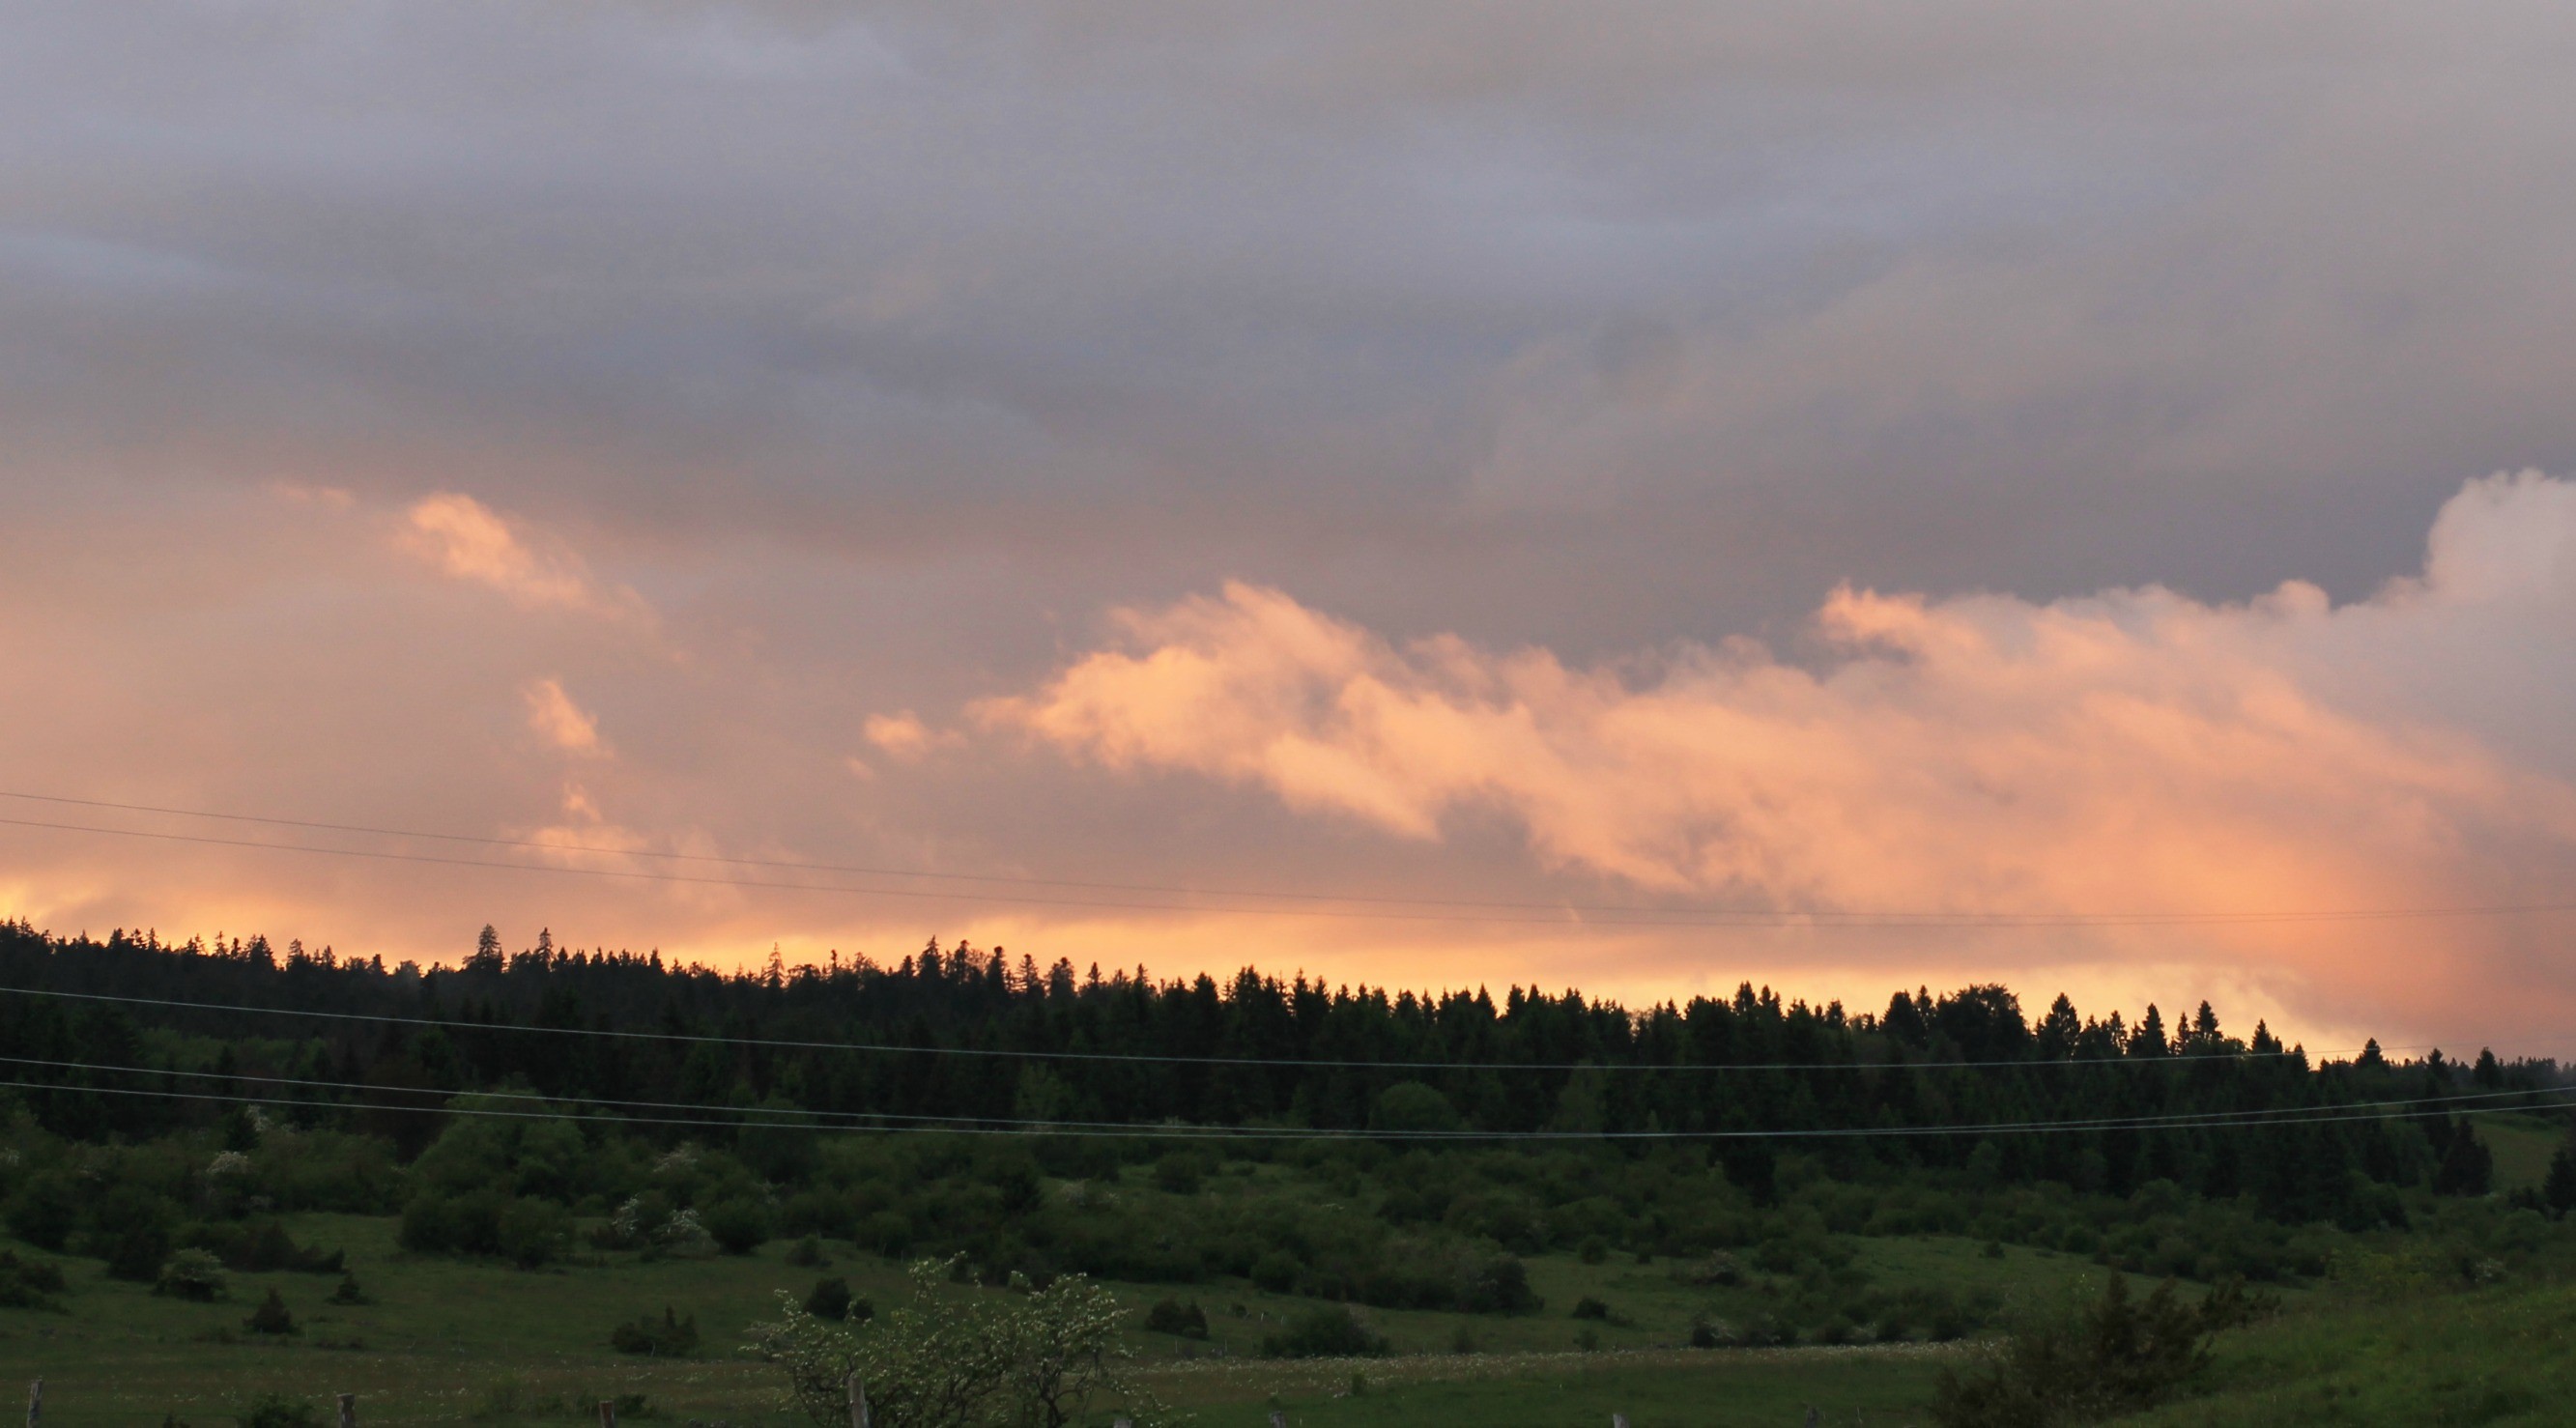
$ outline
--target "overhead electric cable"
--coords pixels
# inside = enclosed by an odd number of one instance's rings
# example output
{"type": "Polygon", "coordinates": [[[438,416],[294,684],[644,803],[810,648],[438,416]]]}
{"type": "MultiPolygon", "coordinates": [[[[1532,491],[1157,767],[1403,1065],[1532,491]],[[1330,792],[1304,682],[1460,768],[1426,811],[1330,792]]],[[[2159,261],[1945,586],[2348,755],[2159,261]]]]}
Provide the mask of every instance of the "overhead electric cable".
{"type": "Polygon", "coordinates": [[[985,891],[942,891],[698,876],[679,873],[473,859],[0,817],[0,825],[330,856],[761,889],[1137,911],[1206,912],[1376,920],[1563,924],[1568,918],[1591,917],[1616,926],[1705,927],[1823,925],[1862,928],[2022,928],[2198,926],[2532,915],[2576,911],[2576,901],[2349,909],[1987,913],[1942,911],[1799,908],[1752,909],[1434,898],[1049,878],[1016,874],[982,874],[648,850],[306,820],[1,790],[0,797],[103,810],[536,851],[1007,886],[1061,887],[1194,898],[1239,898],[1442,910],[1420,914],[1346,907],[1269,908],[1015,895],[985,891]]]}
{"type": "MultiPolygon", "coordinates": [[[[531,1091],[409,1087],[253,1073],[110,1065],[79,1061],[0,1055],[0,1063],[125,1075],[171,1077],[360,1092],[380,1096],[468,1098],[534,1102],[546,1106],[615,1106],[739,1117],[732,1121],[688,1122],[779,1129],[899,1129],[903,1126],[828,1125],[793,1118],[827,1118],[850,1122],[886,1121],[944,1126],[1006,1126],[1044,1130],[1225,1136],[1255,1131],[1333,1136],[1351,1134],[1400,1139],[1493,1139],[1539,1134],[1535,1132],[1462,1130],[1387,1131],[1358,1128],[1270,1127],[1183,1122],[1077,1121],[1032,1118],[808,1109],[800,1107],[734,1106],[579,1095],[550,1096],[531,1091]]],[[[2343,1102],[2327,1106],[2264,1108],[1944,1126],[1831,1128],[1918,1134],[1961,1134],[2014,1126],[2044,1126],[2082,1129],[2223,1126],[2245,1127],[2298,1122],[2310,1114],[2378,1109],[2382,1114],[2411,1114],[2431,1106],[2454,1107],[2532,1097],[2576,1097],[2576,1085],[2343,1102]]],[[[94,1088],[69,1083],[43,1083],[71,1093],[94,1088]]],[[[607,1117],[657,1123],[657,1117],[607,1117]]],[[[1627,1133],[1570,1132],[1579,1136],[1627,1133]]],[[[353,1108],[383,1108],[370,1102],[353,1108]]]]}
{"type": "Polygon", "coordinates": [[[1860,1071],[1890,1069],[1980,1069],[2186,1065],[2196,1062],[2270,1060],[2307,1055],[2302,1047],[2273,1052],[2245,1051],[2104,1059],[1713,1063],[1666,1064],[1570,1062],[1546,1063],[1202,1056],[981,1047],[919,1046],[876,1042],[828,1041],[606,1028],[564,1027],[253,1005],[0,985],[0,995],[20,995],[195,1010],[501,1032],[830,1051],[1093,1062],[1356,1069],[1651,1072],[1860,1071]]]}
{"type": "MultiPolygon", "coordinates": [[[[1922,1127],[1823,1127],[1704,1131],[1405,1131],[1295,1127],[1222,1127],[1141,1124],[1114,1130],[1066,1129],[1079,1123],[990,1121],[896,1126],[816,1125],[793,1128],[844,1134],[956,1134],[1212,1140],[1360,1140],[1474,1142],[1650,1140],[1671,1141],[1890,1138],[1972,1135],[2043,1134],[2126,1129],[2253,1128],[2388,1119],[2388,1109],[2356,1110],[2348,1105],[2299,1116],[2253,1119],[2257,1113],[2227,1113],[1922,1127]]],[[[382,1110],[492,1118],[559,1120],[740,1130],[748,1127],[739,1119],[607,1115],[575,1111],[519,1111],[486,1107],[319,1104],[324,1108],[382,1110]]],[[[7,1079],[0,1086],[76,1095],[97,1094],[278,1106],[316,1105],[267,1096],[130,1087],[90,1086],[7,1079]]],[[[2512,1096],[2576,1096],[2576,1088],[2554,1088],[2550,1091],[2495,1093],[2512,1096]]],[[[2517,1110],[2518,1106],[2472,1106],[2456,1113],[2474,1115],[2517,1110]]],[[[2357,1106],[2405,1107],[2420,1101],[2353,1103],[2357,1106]]],[[[754,1128],[780,1128],[781,1122],[758,1122],[754,1128]]],[[[394,1095],[390,1088],[361,1088],[394,1095]]]]}

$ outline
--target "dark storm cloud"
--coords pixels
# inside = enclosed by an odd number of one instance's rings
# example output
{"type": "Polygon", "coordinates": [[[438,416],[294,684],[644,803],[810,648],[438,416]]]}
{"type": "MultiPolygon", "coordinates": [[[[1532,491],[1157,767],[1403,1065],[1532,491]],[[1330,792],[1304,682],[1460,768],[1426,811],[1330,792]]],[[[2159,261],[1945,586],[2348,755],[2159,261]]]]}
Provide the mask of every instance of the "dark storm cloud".
{"type": "Polygon", "coordinates": [[[2483,10],[2472,24],[2352,6],[1296,7],[208,6],[34,7],[11,22],[0,399],[27,449],[134,470],[331,474],[405,495],[462,484],[580,519],[649,526],[733,525],[874,549],[1069,542],[1104,553],[1149,544],[1166,581],[1311,571],[1402,620],[1464,617],[1502,587],[1537,590],[1546,634],[1616,641],[1639,614],[1702,632],[1808,605],[1833,578],[2052,591],[2150,577],[2233,595],[2300,573],[2352,592],[2403,566],[2433,505],[2466,474],[2571,459],[2557,342],[2576,300],[2558,243],[2572,197],[2557,151],[2567,27],[2550,10],[2483,10]],[[1449,598],[1391,593],[1380,569],[1428,561],[1449,598]],[[1579,592],[1599,582],[1618,614],[1592,622],[1579,592]]]}

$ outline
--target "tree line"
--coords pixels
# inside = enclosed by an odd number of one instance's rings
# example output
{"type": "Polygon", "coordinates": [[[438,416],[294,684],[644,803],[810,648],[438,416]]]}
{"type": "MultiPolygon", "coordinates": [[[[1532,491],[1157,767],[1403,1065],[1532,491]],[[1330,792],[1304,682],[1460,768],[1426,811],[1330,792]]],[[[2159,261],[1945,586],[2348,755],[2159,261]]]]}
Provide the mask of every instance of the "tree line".
{"type": "Polygon", "coordinates": [[[1919,1166],[2119,1196],[2159,1179],[2214,1198],[2249,1196],[2277,1220],[2373,1222],[2376,1184],[2484,1193],[2492,1171],[2451,1098],[2482,1093],[2538,1105],[2561,1078],[2555,1062],[2381,1055],[2315,1063],[2259,1025],[2240,1039],[2204,1001],[2186,1013],[2085,1016],[2062,994],[2034,1018],[2004,986],[1895,993],[1880,1012],[1785,998],[1767,987],[1640,1008],[1528,987],[1429,994],[1257,973],[1167,979],[932,941],[890,965],[863,956],[727,972],[644,954],[558,947],[549,934],[513,953],[489,927],[458,965],[420,965],[244,939],[167,943],[151,932],[59,938],[19,923],[0,926],[0,989],[135,998],[121,1003],[0,992],[0,1036],[28,1113],[54,1135],[139,1137],[214,1123],[234,1108],[220,1096],[252,1094],[310,1121],[383,1136],[406,1161],[437,1137],[450,1094],[517,1089],[630,1117],[637,1135],[687,1138],[637,1101],[902,1118],[888,1125],[1097,1123],[1592,1136],[1639,1153],[1657,1136],[1854,1133],[1801,1139],[1717,1138],[1689,1143],[1755,1197],[1768,1194],[1780,1150],[1794,1149],[1840,1172],[1919,1166]],[[1880,1133],[2246,1114],[2286,1116],[2265,1127],[2113,1125],[2066,1132],[1880,1133]]]}

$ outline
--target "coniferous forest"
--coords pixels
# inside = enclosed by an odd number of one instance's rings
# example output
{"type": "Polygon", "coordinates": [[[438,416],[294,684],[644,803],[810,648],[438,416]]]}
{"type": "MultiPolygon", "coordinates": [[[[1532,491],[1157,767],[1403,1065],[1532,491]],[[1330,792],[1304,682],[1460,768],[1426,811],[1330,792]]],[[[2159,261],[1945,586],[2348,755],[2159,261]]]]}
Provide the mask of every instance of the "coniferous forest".
{"type": "MultiPolygon", "coordinates": [[[[2202,1378],[2209,1335],[2374,1263],[2481,1286],[2569,1260],[2576,1157],[2558,1143],[2545,1175],[2503,1187],[2492,1147],[2505,1120],[2528,1142],[2564,1122],[2556,1064],[2382,1051],[2321,1060],[2256,1026],[2238,1036],[2208,1004],[2089,1015],[2058,996],[2034,1017],[2006,987],[1900,992],[1862,1012],[1742,986],[1732,998],[1634,1008],[1528,988],[1424,994],[1263,976],[1169,980],[934,942],[888,966],[861,957],[732,973],[552,944],[507,950],[491,929],[458,965],[424,967],[247,940],[60,939],[17,924],[0,931],[1,1220],[22,1249],[0,1264],[0,1300],[58,1313],[82,1262],[174,1302],[223,1300],[227,1276],[273,1276],[249,1331],[301,1333],[274,1276],[341,1276],[323,1312],[359,1314],[388,1263],[613,1273],[615,1264],[781,1262],[790,1276],[848,1257],[1030,1292],[1055,1284],[1098,1328],[1299,1358],[1441,1351],[1371,1316],[1454,1316],[1449,1351],[1565,1319],[1583,1347],[1667,1331],[1692,1347],[1938,1342],[2073,1321],[2015,1307],[2011,1284],[2047,1264],[2089,1265],[2194,1287],[2131,1301],[2117,1276],[2080,1337],[2139,1346],[2135,1364],[2066,1368],[2066,1344],[2031,1351],[2074,1403],[2107,1373],[2135,1377],[2143,1406],[2202,1378]],[[398,1259],[355,1263],[336,1240],[371,1222],[398,1259]],[[1983,1278],[1902,1246],[1985,1245],[1983,1278]],[[1635,1264],[1652,1270],[1670,1330],[1641,1325],[1635,1264]],[[1209,1315],[1230,1294],[1319,1307],[1293,1315],[1233,1302],[1249,1327],[1209,1315]],[[1163,1296],[1130,1311],[1082,1286],[1105,1280],[1163,1296]]],[[[825,1276],[761,1342],[782,1362],[872,1312],[866,1278],[825,1276]]],[[[697,1320],[665,1302],[599,1327],[600,1351],[684,1359],[707,1352],[697,1320]]],[[[2004,1423],[2034,1388],[1998,1368],[1988,1379],[1945,1379],[1946,1423],[2004,1423]]],[[[803,1388],[822,1414],[838,1378],[803,1388]]]]}

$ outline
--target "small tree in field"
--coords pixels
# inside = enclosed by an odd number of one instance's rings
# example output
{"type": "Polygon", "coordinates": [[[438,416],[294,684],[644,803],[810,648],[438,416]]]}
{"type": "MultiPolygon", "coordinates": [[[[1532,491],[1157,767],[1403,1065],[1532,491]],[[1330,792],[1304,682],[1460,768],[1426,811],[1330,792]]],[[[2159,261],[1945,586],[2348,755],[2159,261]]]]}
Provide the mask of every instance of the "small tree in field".
{"type": "Polygon", "coordinates": [[[1060,1428],[1085,1414],[1095,1399],[1119,1399],[1132,1419],[1150,1424],[1161,1412],[1119,1373],[1130,1353],[1117,1344],[1118,1310],[1113,1296],[1081,1276],[1063,1276],[1046,1288],[1004,1298],[947,1287],[953,1262],[922,1261],[911,1267],[911,1299],[857,1330],[816,1317],[781,1290],[781,1320],[753,1326],[749,1349],[786,1372],[786,1398],[824,1428],[839,1428],[848,1421],[847,1382],[858,1375],[877,1421],[891,1428],[959,1428],[999,1421],[1039,1428],[1060,1428]]]}

